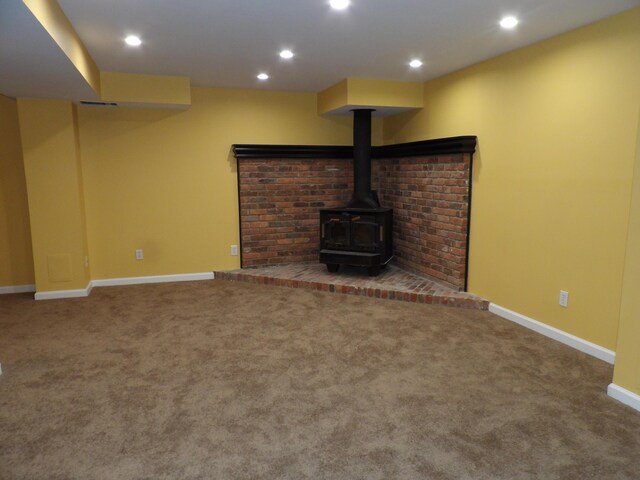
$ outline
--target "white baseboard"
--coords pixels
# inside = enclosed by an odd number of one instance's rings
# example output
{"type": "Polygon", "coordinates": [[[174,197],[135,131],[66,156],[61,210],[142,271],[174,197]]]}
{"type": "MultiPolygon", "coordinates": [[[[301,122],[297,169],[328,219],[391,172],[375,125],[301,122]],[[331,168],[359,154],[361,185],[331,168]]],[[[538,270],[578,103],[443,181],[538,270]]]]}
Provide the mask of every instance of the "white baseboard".
{"type": "MultiPolygon", "coordinates": [[[[104,279],[92,280],[85,289],[35,292],[35,300],[43,300],[67,298],[86,297],[89,295],[93,287],[145,284],[173,282],[209,280],[214,280],[214,272],[154,276],[132,277],[109,279],[104,279]]],[[[15,292],[5,292],[8,293],[17,293],[15,292]]],[[[35,289],[29,291],[34,291],[35,289]]]]}
{"type": "Polygon", "coordinates": [[[495,304],[491,303],[489,306],[489,311],[501,317],[516,323],[569,346],[611,364],[615,363],[615,352],[550,326],[495,304]]]}
{"type": "Polygon", "coordinates": [[[8,286],[0,287],[0,294],[5,294],[26,293],[31,293],[35,292],[35,285],[17,285],[15,286],[8,286]]]}
{"type": "Polygon", "coordinates": [[[171,275],[131,277],[108,279],[100,279],[92,281],[93,286],[98,287],[143,284],[190,281],[209,280],[214,279],[214,272],[205,272],[203,273],[181,274],[171,275]]]}
{"type": "Polygon", "coordinates": [[[89,296],[93,286],[90,281],[86,288],[82,289],[70,290],[48,291],[44,292],[36,292],[34,296],[35,300],[48,300],[55,299],[72,298],[85,297],[89,296]]]}
{"type": "Polygon", "coordinates": [[[638,411],[640,411],[640,395],[636,394],[613,383],[608,386],[607,392],[609,396],[638,411]]]}

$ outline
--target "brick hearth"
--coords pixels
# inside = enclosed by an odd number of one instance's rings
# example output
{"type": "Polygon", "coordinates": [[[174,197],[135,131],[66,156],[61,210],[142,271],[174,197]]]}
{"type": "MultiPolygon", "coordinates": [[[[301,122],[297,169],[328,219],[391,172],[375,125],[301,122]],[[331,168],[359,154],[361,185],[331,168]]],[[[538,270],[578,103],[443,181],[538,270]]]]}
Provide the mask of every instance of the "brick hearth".
{"type": "Polygon", "coordinates": [[[301,288],[327,292],[356,295],[385,299],[475,309],[487,310],[489,302],[479,297],[453,289],[430,279],[406,271],[394,265],[389,265],[376,277],[370,277],[361,269],[343,266],[339,275],[328,273],[324,265],[317,263],[283,265],[215,272],[215,280],[239,281],[275,285],[293,288],[301,288]]]}

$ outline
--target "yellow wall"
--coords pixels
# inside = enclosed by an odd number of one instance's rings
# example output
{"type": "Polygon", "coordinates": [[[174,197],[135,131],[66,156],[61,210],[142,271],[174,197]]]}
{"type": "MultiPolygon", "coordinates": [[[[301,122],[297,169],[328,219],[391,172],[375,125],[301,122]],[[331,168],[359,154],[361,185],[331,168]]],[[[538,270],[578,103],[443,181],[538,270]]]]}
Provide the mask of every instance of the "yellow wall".
{"type": "Polygon", "coordinates": [[[31,251],[31,240],[29,222],[29,214],[19,129],[18,117],[16,101],[0,94],[0,287],[5,286],[30,285],[34,283],[33,261],[31,251]]]}
{"type": "Polygon", "coordinates": [[[112,72],[101,72],[101,99],[106,102],[117,102],[121,105],[128,104],[143,106],[153,106],[167,108],[186,108],[191,104],[190,78],[183,76],[171,76],[128,74],[112,72]]]}
{"type": "Polygon", "coordinates": [[[352,105],[366,105],[386,107],[422,108],[424,105],[421,83],[368,79],[351,77],[347,79],[348,85],[348,103],[352,105]]]}
{"type": "MultiPolygon", "coordinates": [[[[331,144],[350,145],[352,141],[352,122],[350,117],[321,117],[316,114],[316,94],[194,88],[192,92],[192,106],[186,111],[83,107],[79,109],[80,131],[91,264],[94,279],[201,272],[239,267],[239,257],[230,257],[230,245],[239,243],[238,228],[236,161],[230,150],[233,143],[295,144],[331,144]],[[137,248],[144,249],[145,259],[136,262],[134,253],[137,248]]],[[[374,142],[381,140],[381,121],[374,124],[374,142]]]]}
{"type": "Polygon", "coordinates": [[[640,119],[639,117],[637,138],[636,159],[634,172],[633,187],[625,265],[621,310],[614,376],[615,384],[640,395],[640,297],[638,293],[640,289],[640,119]]]}
{"type": "Polygon", "coordinates": [[[423,89],[422,84],[414,82],[404,82],[350,77],[322,91],[317,94],[318,114],[333,113],[349,113],[352,108],[371,108],[378,109],[388,107],[400,110],[423,108],[423,89]]]}
{"type": "Polygon", "coordinates": [[[348,102],[348,79],[344,79],[336,84],[322,91],[317,93],[317,110],[318,114],[323,114],[344,107],[348,102]]]}
{"type": "Polygon", "coordinates": [[[479,148],[474,167],[469,279],[469,290],[496,303],[610,349],[615,349],[620,303],[640,91],[640,8],[477,65],[425,84],[425,109],[384,120],[385,144],[466,134],[478,134],[479,148]],[[569,309],[558,306],[559,289],[570,291],[569,309]]]}
{"type": "Polygon", "coordinates": [[[85,265],[85,257],[88,252],[86,238],[84,203],[82,188],[83,183],[77,137],[77,122],[74,105],[69,101],[30,99],[21,98],[17,101],[30,215],[36,288],[37,292],[82,289],[86,287],[90,279],[89,269],[85,265]]]}

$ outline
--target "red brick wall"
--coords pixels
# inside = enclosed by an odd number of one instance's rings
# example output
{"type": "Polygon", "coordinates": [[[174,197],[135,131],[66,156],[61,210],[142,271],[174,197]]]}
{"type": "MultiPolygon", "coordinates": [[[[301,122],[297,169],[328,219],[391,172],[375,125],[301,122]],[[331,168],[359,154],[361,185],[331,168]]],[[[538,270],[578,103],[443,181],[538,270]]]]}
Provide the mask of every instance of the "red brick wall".
{"type": "Polygon", "coordinates": [[[372,167],[372,188],[377,189],[380,200],[383,205],[394,209],[394,252],[396,263],[404,268],[423,273],[461,289],[465,287],[469,196],[470,154],[448,155],[394,159],[374,160],[372,167]]]}
{"type": "MultiPolygon", "coordinates": [[[[352,161],[340,159],[239,159],[240,218],[243,267],[251,267],[317,261],[319,244],[319,208],[344,206],[352,196],[352,161]]],[[[394,252],[397,263],[405,268],[429,275],[461,289],[464,285],[465,275],[470,154],[374,160],[372,166],[372,188],[377,189],[382,206],[394,208],[394,252]]]]}
{"type": "Polygon", "coordinates": [[[319,237],[319,208],[342,206],[350,199],[353,186],[352,161],[342,159],[243,159],[238,162],[239,168],[240,224],[241,229],[242,267],[251,267],[313,261],[318,261],[319,237]]]}

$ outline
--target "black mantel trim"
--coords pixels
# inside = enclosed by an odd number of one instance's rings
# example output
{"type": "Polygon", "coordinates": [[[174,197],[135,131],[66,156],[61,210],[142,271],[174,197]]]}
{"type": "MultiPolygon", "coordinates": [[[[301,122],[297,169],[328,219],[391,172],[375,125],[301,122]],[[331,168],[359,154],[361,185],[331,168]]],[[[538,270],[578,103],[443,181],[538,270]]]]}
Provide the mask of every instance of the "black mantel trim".
{"type": "MultiPolygon", "coordinates": [[[[350,146],[325,146],[303,145],[275,145],[253,144],[233,144],[234,155],[239,159],[274,158],[352,158],[354,149],[350,146]]],[[[372,158],[392,158],[448,154],[465,153],[474,153],[477,141],[477,136],[460,136],[446,138],[405,143],[383,146],[372,147],[372,158]]]]}
{"type": "Polygon", "coordinates": [[[303,145],[278,145],[244,144],[234,144],[232,147],[236,158],[241,159],[272,158],[351,158],[353,154],[353,147],[349,146],[325,146],[303,145]]]}
{"type": "Polygon", "coordinates": [[[446,154],[469,153],[474,153],[476,148],[477,136],[460,136],[454,137],[397,144],[377,147],[373,147],[373,158],[392,158],[435,155],[446,154]]]}

